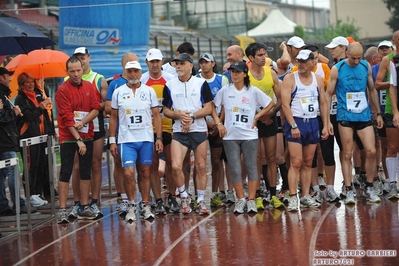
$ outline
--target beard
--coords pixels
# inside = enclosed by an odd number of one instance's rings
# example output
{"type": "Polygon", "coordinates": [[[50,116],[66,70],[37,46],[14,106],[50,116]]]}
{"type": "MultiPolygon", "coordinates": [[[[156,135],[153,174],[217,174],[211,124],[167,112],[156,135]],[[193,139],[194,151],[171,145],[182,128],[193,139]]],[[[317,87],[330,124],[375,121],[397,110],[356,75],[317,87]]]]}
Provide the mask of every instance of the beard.
{"type": "Polygon", "coordinates": [[[141,81],[138,79],[132,79],[128,81],[129,84],[133,84],[134,85],[139,83],[141,81]]]}

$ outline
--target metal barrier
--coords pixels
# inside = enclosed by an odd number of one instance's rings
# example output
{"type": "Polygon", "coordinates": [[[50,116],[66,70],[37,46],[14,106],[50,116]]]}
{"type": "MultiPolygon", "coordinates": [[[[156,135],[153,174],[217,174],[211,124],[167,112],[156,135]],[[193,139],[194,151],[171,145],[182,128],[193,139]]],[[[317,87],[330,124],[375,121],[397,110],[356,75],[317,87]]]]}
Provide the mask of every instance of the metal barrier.
{"type": "MultiPolygon", "coordinates": [[[[15,232],[15,230],[17,234],[19,234],[21,230],[20,221],[20,193],[19,188],[20,190],[19,177],[19,159],[17,158],[13,158],[9,159],[0,161],[0,169],[11,167],[15,168],[14,169],[15,183],[15,201],[19,203],[15,206],[16,208],[16,227],[4,228],[0,228],[0,232],[15,232]]],[[[0,221],[2,222],[7,221],[14,221],[15,217],[9,218],[11,217],[0,217],[0,221]]],[[[3,182],[3,180],[0,181],[3,182]]]]}

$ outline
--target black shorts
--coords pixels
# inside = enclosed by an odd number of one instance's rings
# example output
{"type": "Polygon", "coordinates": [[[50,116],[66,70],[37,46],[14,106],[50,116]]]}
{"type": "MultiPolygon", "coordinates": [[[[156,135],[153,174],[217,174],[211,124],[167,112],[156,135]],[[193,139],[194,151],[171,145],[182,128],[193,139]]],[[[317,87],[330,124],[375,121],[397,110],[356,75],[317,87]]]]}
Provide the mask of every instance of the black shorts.
{"type": "MultiPolygon", "coordinates": [[[[164,146],[170,145],[172,140],[172,134],[167,132],[162,132],[162,139],[163,139],[162,141],[164,146]]],[[[154,134],[154,143],[156,140],[156,134],[154,134]]]]}
{"type": "Polygon", "coordinates": [[[93,142],[94,141],[95,141],[99,139],[104,137],[105,135],[105,131],[101,131],[99,132],[94,132],[93,142]]]}
{"type": "Polygon", "coordinates": [[[218,135],[220,134],[217,134],[213,136],[212,135],[208,135],[208,139],[210,148],[222,148],[223,146],[223,139],[218,135]]]}
{"type": "Polygon", "coordinates": [[[281,118],[280,116],[277,116],[277,120],[278,128],[277,133],[283,133],[283,129],[282,125],[281,118]]]}
{"type": "MultiPolygon", "coordinates": [[[[75,153],[79,151],[79,147],[76,142],[67,143],[69,142],[65,142],[60,145],[61,167],[59,180],[63,182],[69,182],[73,169],[74,159],[75,153]]],[[[80,178],[82,180],[91,180],[91,171],[93,151],[93,140],[84,140],[84,144],[86,145],[86,152],[83,156],[78,153],[80,178]]]]}
{"type": "Polygon", "coordinates": [[[384,123],[386,128],[395,128],[395,127],[393,123],[393,115],[391,114],[384,114],[383,117],[384,123]]]}
{"type": "Polygon", "coordinates": [[[260,138],[269,137],[277,135],[278,131],[278,127],[277,118],[275,115],[273,118],[272,116],[273,123],[269,125],[265,125],[265,124],[259,121],[257,123],[258,133],[258,137],[260,138]]]}
{"type": "Polygon", "coordinates": [[[185,146],[189,149],[194,149],[202,143],[207,140],[207,132],[191,132],[187,133],[179,132],[175,132],[177,133],[173,133],[173,140],[177,141],[181,144],[185,146]]]}
{"type": "Polygon", "coordinates": [[[354,131],[361,130],[369,126],[373,126],[373,122],[371,119],[370,121],[364,122],[360,122],[342,121],[338,121],[339,124],[344,127],[349,127],[353,129],[354,131]]]}

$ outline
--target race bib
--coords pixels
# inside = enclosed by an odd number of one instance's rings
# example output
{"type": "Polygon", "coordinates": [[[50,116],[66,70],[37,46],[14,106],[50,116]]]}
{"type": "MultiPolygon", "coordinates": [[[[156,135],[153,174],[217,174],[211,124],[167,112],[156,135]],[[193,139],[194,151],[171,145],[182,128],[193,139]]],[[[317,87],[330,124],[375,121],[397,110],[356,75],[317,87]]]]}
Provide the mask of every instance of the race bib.
{"type": "Polygon", "coordinates": [[[306,117],[316,117],[319,109],[318,97],[307,97],[305,98],[301,98],[301,103],[303,111],[303,116],[306,117]]]}
{"type": "Polygon", "coordinates": [[[145,128],[145,124],[143,120],[144,112],[143,110],[137,109],[130,109],[130,108],[125,110],[126,118],[126,124],[128,128],[128,129],[132,129],[132,130],[145,128]]]}
{"type": "Polygon", "coordinates": [[[234,106],[232,109],[233,114],[233,118],[231,122],[230,120],[230,124],[234,127],[249,129],[252,127],[253,116],[252,118],[250,109],[238,108],[240,107],[234,106]]]}
{"type": "MultiPolygon", "coordinates": [[[[74,111],[74,120],[75,122],[79,122],[85,118],[89,113],[90,112],[78,111],[74,111]]],[[[81,129],[77,131],[83,133],[88,133],[88,123],[86,123],[86,124],[82,126],[84,127],[81,129]]]]}
{"type": "Polygon", "coordinates": [[[368,105],[365,93],[363,92],[347,92],[346,95],[347,109],[349,112],[356,113],[360,113],[364,111],[368,106],[368,105]]]}
{"type": "Polygon", "coordinates": [[[386,97],[387,91],[385,90],[380,90],[379,92],[380,96],[379,94],[380,98],[379,96],[380,100],[380,105],[381,105],[385,106],[386,104],[386,97]]]}
{"type": "Polygon", "coordinates": [[[336,95],[332,95],[332,99],[330,109],[330,114],[332,115],[336,115],[337,113],[337,107],[338,103],[337,100],[336,95]]]}

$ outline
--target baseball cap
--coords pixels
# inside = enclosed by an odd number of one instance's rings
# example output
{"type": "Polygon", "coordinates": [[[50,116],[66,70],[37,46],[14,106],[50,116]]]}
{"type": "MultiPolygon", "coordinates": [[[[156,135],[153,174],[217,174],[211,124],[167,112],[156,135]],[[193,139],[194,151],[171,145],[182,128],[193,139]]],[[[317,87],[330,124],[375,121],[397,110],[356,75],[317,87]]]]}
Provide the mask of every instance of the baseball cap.
{"type": "Polygon", "coordinates": [[[146,55],[146,59],[149,61],[156,60],[162,60],[163,58],[162,52],[158,49],[154,48],[150,49],[149,49],[146,55]]]}
{"type": "Polygon", "coordinates": [[[131,69],[133,68],[142,70],[140,69],[142,69],[140,63],[137,61],[129,61],[131,62],[127,62],[125,66],[125,69],[131,69]]]}
{"type": "Polygon", "coordinates": [[[290,38],[286,44],[291,46],[295,46],[294,47],[299,49],[300,48],[301,48],[306,45],[305,44],[303,40],[300,37],[294,36],[290,38]]]}
{"type": "Polygon", "coordinates": [[[6,74],[10,75],[10,76],[14,74],[14,71],[10,71],[7,69],[3,67],[0,67],[0,75],[2,75],[6,74]]]}
{"type": "Polygon", "coordinates": [[[247,62],[241,61],[237,62],[236,62],[231,65],[228,69],[229,70],[235,69],[236,70],[240,72],[244,72],[247,73],[248,71],[248,67],[246,63],[247,62]]]}
{"type": "Polygon", "coordinates": [[[393,45],[391,41],[383,40],[383,41],[379,43],[378,48],[385,46],[388,47],[393,47],[393,45]]]}
{"type": "Polygon", "coordinates": [[[326,45],[325,48],[331,49],[336,47],[340,45],[348,46],[349,45],[349,41],[344,37],[340,36],[333,38],[330,44],[326,45]]]}
{"type": "Polygon", "coordinates": [[[312,60],[314,59],[314,55],[311,50],[304,49],[300,51],[296,57],[297,60],[303,61],[307,61],[312,60]]]}
{"type": "Polygon", "coordinates": [[[180,54],[172,60],[172,62],[177,61],[187,61],[191,63],[193,63],[193,60],[189,54],[185,53],[182,53],[180,54]]]}
{"type": "Polygon", "coordinates": [[[85,47],[79,47],[75,49],[74,54],[74,55],[77,54],[85,54],[90,55],[88,49],[85,47]]]}
{"type": "Polygon", "coordinates": [[[215,62],[215,60],[212,54],[208,53],[203,53],[205,54],[202,54],[199,58],[198,62],[202,59],[206,60],[208,62],[215,62]]]}

